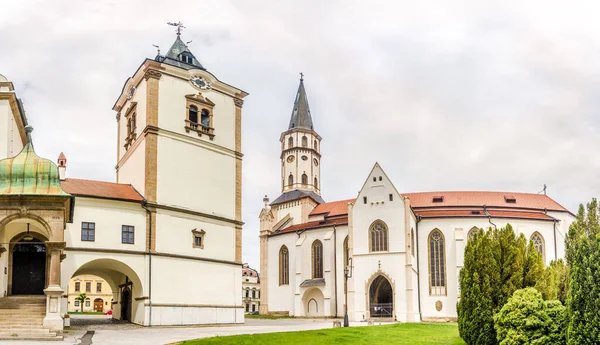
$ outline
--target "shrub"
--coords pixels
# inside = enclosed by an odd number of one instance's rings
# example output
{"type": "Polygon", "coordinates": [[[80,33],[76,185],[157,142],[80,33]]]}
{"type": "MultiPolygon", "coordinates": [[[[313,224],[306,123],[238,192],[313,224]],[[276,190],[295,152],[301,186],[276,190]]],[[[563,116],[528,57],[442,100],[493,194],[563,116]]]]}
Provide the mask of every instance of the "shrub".
{"type": "Polygon", "coordinates": [[[523,345],[527,344],[544,345],[561,345],[566,344],[564,332],[565,314],[565,308],[558,300],[548,301],[544,301],[540,292],[533,288],[524,288],[526,289],[517,290],[508,301],[494,317],[494,323],[497,334],[497,339],[500,345],[523,345]]]}

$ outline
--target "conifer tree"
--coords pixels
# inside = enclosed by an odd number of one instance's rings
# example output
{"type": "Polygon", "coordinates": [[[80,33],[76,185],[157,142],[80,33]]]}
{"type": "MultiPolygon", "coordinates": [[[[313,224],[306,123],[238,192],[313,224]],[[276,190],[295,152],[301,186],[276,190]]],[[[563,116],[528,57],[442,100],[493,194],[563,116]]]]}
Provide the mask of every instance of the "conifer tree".
{"type": "Polygon", "coordinates": [[[534,287],[538,281],[543,278],[544,270],[544,265],[542,255],[535,248],[532,241],[530,241],[526,249],[525,254],[525,260],[523,270],[523,283],[522,287],[534,287]]]}

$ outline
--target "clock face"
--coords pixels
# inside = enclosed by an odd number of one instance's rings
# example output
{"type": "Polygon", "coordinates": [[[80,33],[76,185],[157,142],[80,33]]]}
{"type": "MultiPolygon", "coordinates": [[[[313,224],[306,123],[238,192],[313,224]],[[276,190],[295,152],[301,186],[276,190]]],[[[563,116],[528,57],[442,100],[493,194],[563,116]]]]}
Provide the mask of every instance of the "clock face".
{"type": "Polygon", "coordinates": [[[295,158],[292,154],[291,157],[290,155],[287,159],[287,162],[290,163],[294,162],[295,158]]]}
{"type": "Polygon", "coordinates": [[[317,159],[315,159],[317,158],[313,159],[314,165],[317,166],[319,165],[319,163],[317,159]]]}
{"type": "Polygon", "coordinates": [[[191,82],[193,86],[202,90],[207,90],[211,89],[211,86],[209,82],[201,76],[194,76],[190,78],[190,82],[191,82]]]}

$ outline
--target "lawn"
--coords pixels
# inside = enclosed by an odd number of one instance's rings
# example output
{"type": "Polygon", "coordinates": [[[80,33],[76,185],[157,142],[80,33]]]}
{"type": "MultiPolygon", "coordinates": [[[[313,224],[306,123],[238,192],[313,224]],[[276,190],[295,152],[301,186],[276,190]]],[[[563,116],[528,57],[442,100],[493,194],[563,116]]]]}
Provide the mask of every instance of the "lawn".
{"type": "Polygon", "coordinates": [[[415,345],[434,344],[465,345],[464,341],[459,337],[457,324],[451,323],[428,324],[424,323],[401,324],[328,329],[309,331],[228,336],[224,337],[217,337],[187,341],[179,343],[183,345],[208,345],[213,344],[226,345],[283,344],[287,345],[302,344],[320,345],[339,344],[366,344],[370,345],[381,344],[415,345]]]}

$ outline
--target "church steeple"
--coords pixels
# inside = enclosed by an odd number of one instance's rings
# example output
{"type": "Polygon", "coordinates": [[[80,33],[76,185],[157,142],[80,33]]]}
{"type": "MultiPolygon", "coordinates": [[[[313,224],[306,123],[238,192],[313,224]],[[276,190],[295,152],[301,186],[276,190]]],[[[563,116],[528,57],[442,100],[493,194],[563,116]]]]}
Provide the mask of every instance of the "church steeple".
{"type": "Polygon", "coordinates": [[[299,128],[303,129],[314,130],[313,124],[307,97],[303,81],[303,75],[304,74],[300,73],[301,77],[299,87],[296,96],[293,109],[288,129],[290,130],[292,129],[299,128]]]}
{"type": "Polygon", "coordinates": [[[184,43],[181,39],[181,32],[184,27],[180,22],[178,23],[168,23],[168,25],[175,26],[177,27],[177,36],[175,41],[165,56],[157,55],[156,60],[165,63],[189,70],[190,69],[199,69],[206,70],[189,49],[188,45],[191,41],[184,43]]]}

